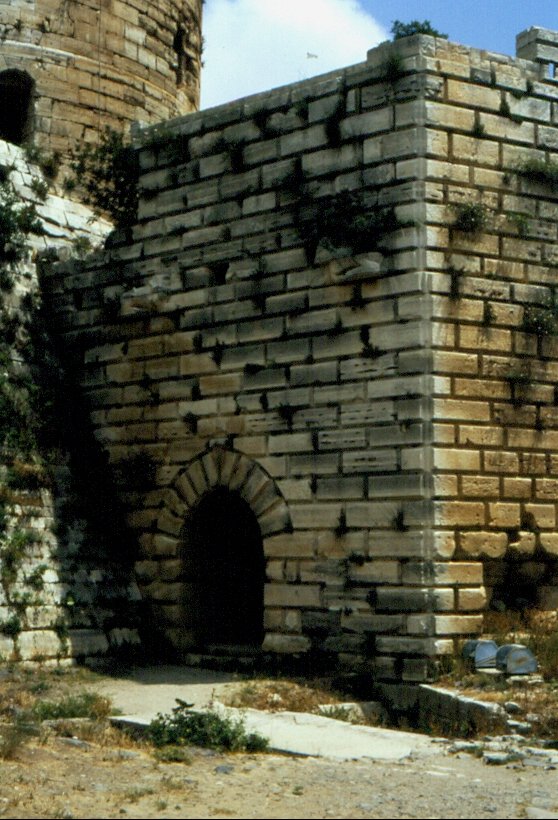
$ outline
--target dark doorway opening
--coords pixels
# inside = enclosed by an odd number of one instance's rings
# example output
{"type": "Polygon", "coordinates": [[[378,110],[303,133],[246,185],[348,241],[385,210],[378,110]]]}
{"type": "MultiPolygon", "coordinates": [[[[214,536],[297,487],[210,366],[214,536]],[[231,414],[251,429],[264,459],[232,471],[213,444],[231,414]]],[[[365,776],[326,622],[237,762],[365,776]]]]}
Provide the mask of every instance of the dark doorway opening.
{"type": "Polygon", "coordinates": [[[0,138],[16,145],[23,145],[31,139],[33,130],[33,106],[34,80],[25,72],[13,69],[0,72],[0,138]]]}
{"type": "Polygon", "coordinates": [[[199,648],[219,645],[259,648],[263,640],[263,599],[265,576],[265,563],[262,538],[257,518],[240,495],[225,488],[216,488],[203,497],[187,519],[182,534],[182,556],[184,588],[183,612],[185,629],[192,635],[199,648]]]}

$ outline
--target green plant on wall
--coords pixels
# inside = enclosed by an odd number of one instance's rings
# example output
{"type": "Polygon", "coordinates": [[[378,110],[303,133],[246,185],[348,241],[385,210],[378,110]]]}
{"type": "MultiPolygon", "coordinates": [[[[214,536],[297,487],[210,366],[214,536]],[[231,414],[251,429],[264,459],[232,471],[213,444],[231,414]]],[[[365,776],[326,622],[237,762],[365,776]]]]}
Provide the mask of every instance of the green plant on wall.
{"type": "Polygon", "coordinates": [[[73,150],[71,156],[71,167],[73,173],[66,182],[67,186],[82,189],[84,202],[91,206],[99,213],[108,215],[115,223],[117,227],[126,228],[135,223],[137,217],[139,165],[137,152],[128,144],[120,133],[107,127],[102,134],[98,144],[84,143],[73,150]]]}
{"type": "Polygon", "coordinates": [[[558,333],[558,292],[553,288],[542,304],[536,305],[527,305],[524,309],[523,318],[521,326],[521,330],[526,333],[534,334],[540,339],[547,337],[556,336],[558,333]]]}
{"type": "Polygon", "coordinates": [[[0,183],[0,269],[7,269],[12,270],[27,257],[29,250],[28,233],[42,233],[42,226],[38,218],[34,205],[23,205],[10,182],[7,178],[4,182],[0,183]]]}
{"type": "Polygon", "coordinates": [[[453,225],[454,230],[459,232],[473,235],[477,235],[487,228],[488,220],[488,209],[483,203],[477,202],[475,203],[460,203],[454,207],[456,216],[453,225]]]}
{"type": "Polygon", "coordinates": [[[399,39],[416,34],[424,34],[445,39],[447,39],[449,35],[440,32],[432,26],[429,20],[420,21],[414,20],[408,23],[404,23],[396,19],[392,24],[391,31],[394,40],[399,39]]]}
{"type": "Polygon", "coordinates": [[[555,306],[529,306],[525,308],[521,328],[524,332],[534,334],[540,338],[557,335],[558,329],[558,312],[555,306]]]}
{"type": "Polygon", "coordinates": [[[515,174],[521,178],[531,183],[544,185],[552,190],[558,190],[558,162],[551,160],[543,160],[536,157],[532,157],[518,164],[512,169],[515,174]]]}
{"type": "Polygon", "coordinates": [[[404,72],[404,61],[402,56],[396,51],[392,51],[387,57],[382,66],[382,78],[388,83],[393,84],[403,76],[404,72]]]}
{"type": "Polygon", "coordinates": [[[309,263],[314,263],[317,250],[320,245],[332,251],[338,248],[347,248],[353,253],[360,253],[375,248],[378,242],[387,234],[392,232],[400,225],[392,208],[368,208],[361,193],[345,191],[333,197],[315,200],[303,195],[296,216],[296,223],[305,247],[309,263]]]}

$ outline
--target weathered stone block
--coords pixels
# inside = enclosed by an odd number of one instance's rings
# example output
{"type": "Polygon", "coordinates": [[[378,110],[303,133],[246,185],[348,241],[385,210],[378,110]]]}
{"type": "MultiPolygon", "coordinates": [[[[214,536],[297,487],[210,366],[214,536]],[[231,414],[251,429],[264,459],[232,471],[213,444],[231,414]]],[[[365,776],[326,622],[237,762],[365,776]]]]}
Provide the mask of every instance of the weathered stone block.
{"type": "Polygon", "coordinates": [[[441,635],[455,635],[478,634],[482,627],[483,620],[481,615],[473,616],[456,615],[448,616],[443,616],[435,615],[436,634],[441,635]]]}
{"type": "Polygon", "coordinates": [[[446,589],[438,588],[433,590],[425,588],[421,589],[416,589],[405,587],[386,587],[378,587],[376,592],[377,600],[377,609],[394,612],[400,611],[419,612],[423,610],[444,611],[452,610],[454,606],[454,593],[452,589],[446,589]]]}
{"type": "Polygon", "coordinates": [[[56,633],[48,630],[35,630],[37,631],[23,632],[18,636],[18,650],[22,660],[39,660],[45,658],[52,658],[63,652],[60,640],[56,633]]]}
{"type": "Polygon", "coordinates": [[[264,602],[265,606],[278,607],[293,607],[297,608],[306,607],[321,607],[320,587],[316,585],[284,584],[275,583],[265,584],[264,602]]]}
{"type": "Polygon", "coordinates": [[[460,535],[460,546],[462,550],[472,557],[478,557],[483,556],[491,558],[497,558],[501,557],[505,554],[508,544],[508,535],[504,532],[500,533],[488,532],[467,532],[460,535]]]}
{"type": "Polygon", "coordinates": [[[430,583],[447,586],[451,584],[460,584],[469,585],[477,583],[481,584],[483,579],[483,568],[481,563],[450,562],[444,563],[433,563],[424,561],[420,563],[408,563],[403,566],[402,577],[403,584],[423,584],[430,583]]]}
{"type": "Polygon", "coordinates": [[[309,638],[298,635],[288,635],[271,633],[267,633],[262,646],[263,651],[279,653],[280,654],[297,654],[307,652],[311,646],[311,642],[309,638]]]}

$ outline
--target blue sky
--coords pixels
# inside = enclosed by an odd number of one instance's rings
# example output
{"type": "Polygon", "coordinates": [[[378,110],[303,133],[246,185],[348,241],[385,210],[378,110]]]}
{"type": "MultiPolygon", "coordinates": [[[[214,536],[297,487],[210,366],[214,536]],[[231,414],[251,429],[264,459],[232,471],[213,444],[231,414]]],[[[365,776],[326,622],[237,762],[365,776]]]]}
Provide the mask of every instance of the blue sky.
{"type": "Polygon", "coordinates": [[[558,0],[475,0],[447,2],[431,0],[207,0],[204,7],[205,65],[202,75],[202,107],[206,108],[244,96],[363,61],[367,50],[390,37],[391,23],[397,19],[405,22],[428,19],[435,28],[449,35],[450,40],[475,47],[513,55],[515,51],[515,35],[533,25],[558,30],[558,0]]]}
{"type": "Polygon", "coordinates": [[[515,53],[515,37],[519,32],[532,26],[538,26],[558,30],[558,0],[475,0],[450,2],[437,0],[375,0],[362,0],[361,6],[379,22],[389,29],[393,20],[398,19],[405,22],[416,19],[422,20],[427,19],[440,31],[448,34],[450,40],[472,46],[512,55],[515,53]]]}

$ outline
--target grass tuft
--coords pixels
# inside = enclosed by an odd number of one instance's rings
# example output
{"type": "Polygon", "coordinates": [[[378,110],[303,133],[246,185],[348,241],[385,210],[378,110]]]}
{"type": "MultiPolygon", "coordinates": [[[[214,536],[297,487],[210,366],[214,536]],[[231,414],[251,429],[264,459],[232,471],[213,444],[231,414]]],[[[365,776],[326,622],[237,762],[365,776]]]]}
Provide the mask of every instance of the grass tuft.
{"type": "Polygon", "coordinates": [[[241,751],[254,752],[263,752],[269,748],[269,740],[256,733],[247,733],[243,720],[220,715],[212,711],[203,713],[192,711],[189,705],[177,699],[178,704],[169,716],[160,714],[151,723],[148,729],[148,738],[157,747],[173,746],[178,747],[191,745],[211,748],[220,751],[237,752],[241,751]]]}

